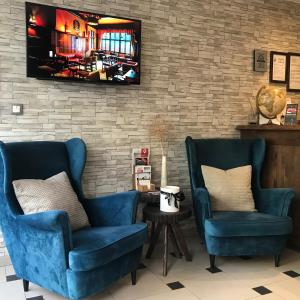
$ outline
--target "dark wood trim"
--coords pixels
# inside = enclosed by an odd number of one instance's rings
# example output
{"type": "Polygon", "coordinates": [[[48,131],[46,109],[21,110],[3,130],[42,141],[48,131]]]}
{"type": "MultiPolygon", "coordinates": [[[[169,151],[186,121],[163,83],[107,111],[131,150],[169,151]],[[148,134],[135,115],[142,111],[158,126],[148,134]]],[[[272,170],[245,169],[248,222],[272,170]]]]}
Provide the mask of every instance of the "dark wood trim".
{"type": "Polygon", "coordinates": [[[240,131],[241,138],[245,139],[249,139],[262,138],[266,140],[267,145],[271,146],[295,146],[300,147],[300,141],[299,137],[300,133],[300,126],[295,126],[291,125],[287,126],[271,125],[264,125],[260,126],[256,125],[251,125],[247,126],[239,126],[235,128],[240,131]]]}
{"type": "Polygon", "coordinates": [[[299,130],[300,132],[300,125],[240,125],[236,126],[237,131],[238,130],[256,130],[273,131],[271,130],[278,131],[295,131],[299,130]]]}

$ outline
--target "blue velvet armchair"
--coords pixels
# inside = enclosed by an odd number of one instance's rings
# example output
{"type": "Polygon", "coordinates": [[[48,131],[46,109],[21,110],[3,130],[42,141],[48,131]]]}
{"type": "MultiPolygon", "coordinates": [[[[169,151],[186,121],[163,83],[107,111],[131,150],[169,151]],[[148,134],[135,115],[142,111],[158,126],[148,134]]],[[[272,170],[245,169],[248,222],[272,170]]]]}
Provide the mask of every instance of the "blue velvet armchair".
{"type": "Polygon", "coordinates": [[[134,224],[138,196],[138,192],[130,192],[118,193],[93,199],[85,199],[81,185],[81,178],[86,159],[86,148],[84,142],[77,138],[64,142],[40,142],[0,143],[0,219],[5,241],[17,276],[23,279],[24,289],[28,290],[29,281],[68,298],[78,300],[99,292],[123,276],[131,272],[133,285],[136,280],[136,273],[141,257],[143,244],[147,235],[146,224],[134,224]],[[87,213],[91,226],[74,232],[71,231],[67,213],[63,211],[53,211],[24,215],[14,193],[11,181],[21,179],[45,179],[63,171],[66,172],[76,193],[87,213]]]}
{"type": "Polygon", "coordinates": [[[192,194],[194,209],[198,232],[203,240],[210,258],[210,268],[215,269],[215,256],[242,256],[273,255],[275,259],[275,266],[278,266],[281,253],[285,247],[288,238],[292,230],[292,223],[288,214],[290,205],[295,195],[293,189],[283,188],[275,188],[262,189],[260,183],[260,175],[265,153],[265,141],[261,139],[250,140],[228,139],[193,139],[187,136],[186,141],[186,145],[192,194]],[[201,165],[206,165],[225,170],[246,165],[252,165],[252,191],[257,212],[242,212],[212,211],[211,206],[210,197],[205,185],[201,170],[201,165]]]}

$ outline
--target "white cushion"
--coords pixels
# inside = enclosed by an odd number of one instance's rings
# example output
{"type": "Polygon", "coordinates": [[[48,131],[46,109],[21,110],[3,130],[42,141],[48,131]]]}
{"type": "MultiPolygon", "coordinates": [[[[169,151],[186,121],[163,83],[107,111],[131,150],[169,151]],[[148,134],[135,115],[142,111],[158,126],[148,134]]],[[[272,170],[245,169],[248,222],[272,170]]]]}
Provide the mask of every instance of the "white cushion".
{"type": "Polygon", "coordinates": [[[205,185],[210,195],[212,206],[212,210],[217,211],[255,211],[255,205],[252,193],[251,186],[252,166],[250,165],[235,168],[227,170],[225,170],[203,165],[201,167],[205,185]]]}
{"type": "Polygon", "coordinates": [[[87,215],[71,185],[68,176],[65,171],[45,180],[27,179],[17,180],[13,181],[13,185],[16,196],[20,205],[23,210],[24,214],[29,214],[54,210],[62,210],[67,212],[69,217],[72,230],[77,230],[83,227],[90,226],[87,215]]]}

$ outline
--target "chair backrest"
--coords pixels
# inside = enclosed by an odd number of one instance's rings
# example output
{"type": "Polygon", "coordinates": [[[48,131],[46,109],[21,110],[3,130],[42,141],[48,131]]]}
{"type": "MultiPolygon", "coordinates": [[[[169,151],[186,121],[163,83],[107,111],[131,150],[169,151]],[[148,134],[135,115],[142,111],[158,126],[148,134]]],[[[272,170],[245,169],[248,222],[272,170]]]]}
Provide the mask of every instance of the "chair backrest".
{"type": "Polygon", "coordinates": [[[260,188],[260,174],[265,152],[265,141],[261,139],[246,140],[242,139],[193,139],[190,137],[186,137],[186,144],[189,167],[189,169],[192,192],[198,187],[205,187],[204,181],[201,170],[201,165],[206,165],[225,170],[246,165],[252,165],[252,189],[260,188]]]}
{"type": "Polygon", "coordinates": [[[22,142],[6,143],[0,142],[0,216],[2,211],[9,208],[13,214],[21,214],[23,212],[15,196],[12,184],[13,180],[24,179],[45,179],[64,171],[68,174],[71,183],[80,200],[82,198],[81,177],[84,167],[86,154],[85,145],[83,141],[79,139],[73,139],[66,142],[45,141],[37,142],[22,142]]]}

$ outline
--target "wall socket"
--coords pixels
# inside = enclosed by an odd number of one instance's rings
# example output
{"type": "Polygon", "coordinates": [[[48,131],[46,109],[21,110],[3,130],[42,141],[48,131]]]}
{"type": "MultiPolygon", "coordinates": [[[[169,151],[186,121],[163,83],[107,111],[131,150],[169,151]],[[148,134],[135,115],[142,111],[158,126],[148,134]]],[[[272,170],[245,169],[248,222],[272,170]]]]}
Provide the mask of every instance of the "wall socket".
{"type": "Polygon", "coordinates": [[[10,112],[14,115],[23,115],[23,104],[12,104],[12,112],[10,112]]]}

